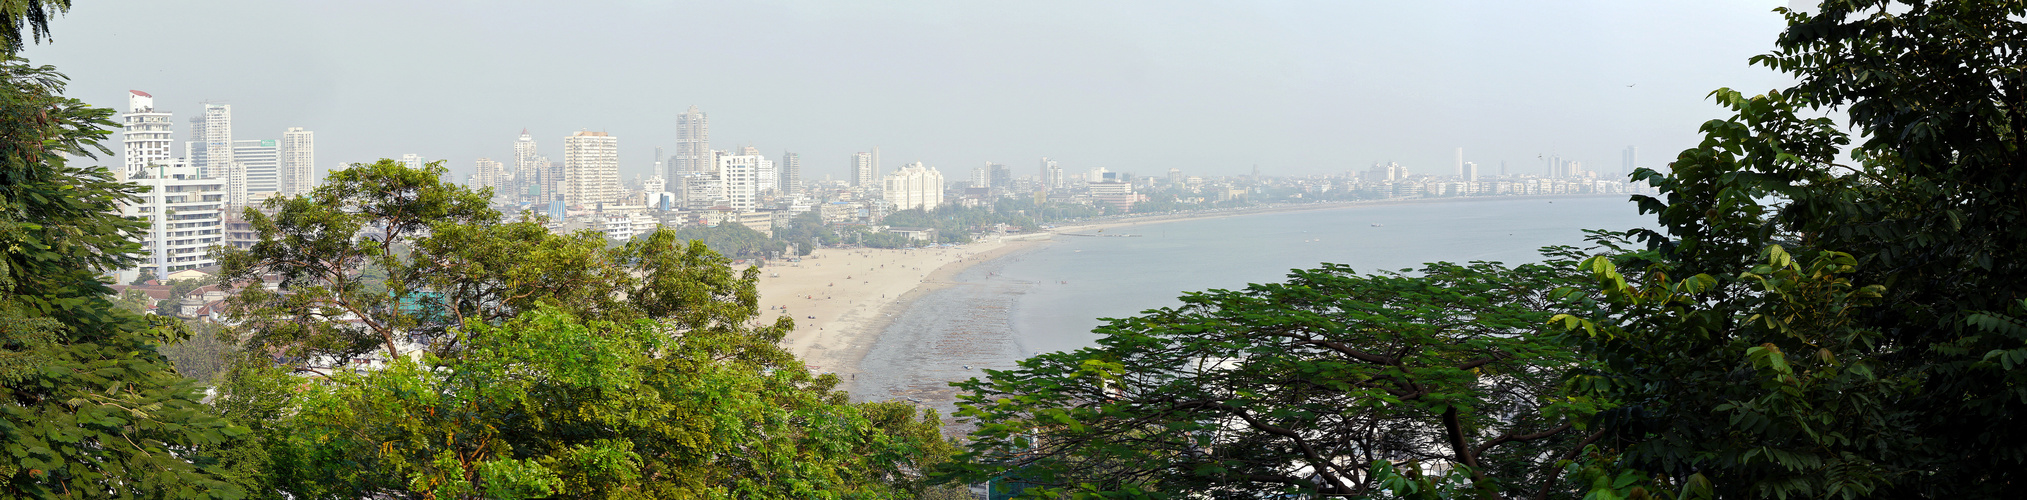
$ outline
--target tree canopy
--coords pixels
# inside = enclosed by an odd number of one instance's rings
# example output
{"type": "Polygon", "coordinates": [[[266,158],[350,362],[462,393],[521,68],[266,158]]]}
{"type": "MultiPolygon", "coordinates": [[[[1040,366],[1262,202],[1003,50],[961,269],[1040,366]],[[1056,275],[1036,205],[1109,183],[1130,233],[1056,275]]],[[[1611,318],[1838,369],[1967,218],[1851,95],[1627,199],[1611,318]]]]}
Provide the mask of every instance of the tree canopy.
{"type": "MultiPolygon", "coordinates": [[[[228,424],[198,402],[195,387],[173,371],[156,347],[186,334],[172,323],[153,323],[111,302],[113,292],[98,276],[136,263],[137,237],[145,224],[122,217],[116,208],[134,199],[139,187],[116,182],[108,169],[67,165],[66,155],[88,158],[111,153],[99,144],[107,136],[112,112],[60,96],[66,79],[49,66],[36,67],[10,57],[0,63],[0,457],[0,495],[27,498],[121,496],[192,498],[233,498],[241,492],[222,480],[214,447],[246,430],[228,424]]],[[[42,2],[10,3],[5,16],[14,28],[26,22],[43,35],[42,2]]]]}
{"type": "Polygon", "coordinates": [[[701,240],[684,241],[665,229],[614,247],[596,232],[555,235],[531,215],[513,221],[485,206],[490,193],[442,183],[440,163],[414,168],[386,160],[338,171],[309,195],[274,199],[245,214],[261,240],[247,250],[226,250],[221,281],[237,290],[226,309],[249,355],[229,373],[219,404],[230,416],[253,424],[258,438],[235,454],[251,489],[304,498],[415,496],[442,498],[903,498],[922,490],[921,471],[949,454],[934,413],[896,404],[849,404],[834,375],[814,376],[778,343],[793,325],[787,317],[762,322],[754,286],[758,269],[736,272],[701,240]]]}
{"type": "Polygon", "coordinates": [[[1030,493],[1062,492],[1106,498],[1181,498],[1182,491],[1222,498],[1373,496],[1405,487],[1399,480],[1425,463],[1433,476],[1454,473],[1459,479],[1429,486],[1476,483],[1481,493],[1508,497],[1531,494],[1561,474],[1554,461],[1574,457],[1594,433],[1586,424],[1598,403],[1562,391],[1563,373],[1582,362],[1556,342],[1546,324],[1551,312],[1584,307],[1557,294],[1578,277],[1565,266],[1437,263],[1410,275],[1398,273],[1360,275],[1339,264],[1292,272],[1287,282],[1186,294],[1180,307],[1158,309],[1099,327],[1100,346],[1025,359],[1015,371],[988,371],[988,379],[963,382],[962,416],[978,419],[961,478],[973,480],[1001,477],[1035,486],[1030,493]]]}

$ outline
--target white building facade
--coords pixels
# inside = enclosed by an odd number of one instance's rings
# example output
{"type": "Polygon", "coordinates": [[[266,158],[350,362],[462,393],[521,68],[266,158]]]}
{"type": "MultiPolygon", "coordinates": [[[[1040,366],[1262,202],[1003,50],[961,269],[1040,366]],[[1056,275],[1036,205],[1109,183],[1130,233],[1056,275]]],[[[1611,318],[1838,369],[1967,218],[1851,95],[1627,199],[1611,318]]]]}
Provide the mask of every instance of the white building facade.
{"type": "Polygon", "coordinates": [[[562,194],[566,206],[587,205],[603,202],[608,203],[617,202],[620,193],[618,174],[617,138],[604,132],[579,131],[564,139],[564,165],[562,194]]]}
{"type": "Polygon", "coordinates": [[[135,176],[152,164],[165,164],[170,159],[173,142],[173,119],[170,112],[155,110],[152,95],[138,90],[129,90],[129,111],[123,116],[124,126],[122,133],[124,168],[118,174],[118,180],[126,180],[135,176]]]}
{"type": "Polygon", "coordinates": [[[940,172],[919,162],[914,162],[897,169],[884,178],[883,195],[885,200],[893,206],[895,210],[921,209],[926,211],[933,210],[943,203],[944,179],[940,172]]]}
{"type": "Polygon", "coordinates": [[[307,194],[316,184],[319,179],[315,169],[315,146],[314,133],[299,127],[290,127],[285,130],[280,143],[280,194],[290,196],[307,194]]]}

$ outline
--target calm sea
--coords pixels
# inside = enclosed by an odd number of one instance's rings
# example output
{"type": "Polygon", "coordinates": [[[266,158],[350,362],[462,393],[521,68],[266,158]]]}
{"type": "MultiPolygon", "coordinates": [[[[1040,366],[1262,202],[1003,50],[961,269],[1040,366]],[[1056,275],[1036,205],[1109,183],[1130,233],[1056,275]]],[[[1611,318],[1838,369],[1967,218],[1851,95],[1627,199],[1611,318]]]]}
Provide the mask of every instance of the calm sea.
{"type": "Polygon", "coordinates": [[[1132,234],[1138,237],[1058,237],[1045,245],[970,268],[954,279],[959,284],[924,295],[894,320],[861,363],[853,389],[860,399],[919,397],[934,404],[948,396],[943,383],[979,375],[978,368],[1008,368],[1014,361],[1043,352],[1069,350],[1093,345],[1100,318],[1133,316],[1146,309],[1177,305],[1177,297],[1187,291],[1241,288],[1250,283],[1283,281],[1289,270],[1328,262],[1348,265],[1360,271],[1397,270],[1432,261],[1495,261],[1513,264],[1537,261],[1540,246],[1583,244],[1581,229],[1624,229],[1653,226],[1652,216],[1640,216],[1624,196],[1465,200],[1363,206],[1141,224],[1108,229],[1103,234],[1132,234]]]}

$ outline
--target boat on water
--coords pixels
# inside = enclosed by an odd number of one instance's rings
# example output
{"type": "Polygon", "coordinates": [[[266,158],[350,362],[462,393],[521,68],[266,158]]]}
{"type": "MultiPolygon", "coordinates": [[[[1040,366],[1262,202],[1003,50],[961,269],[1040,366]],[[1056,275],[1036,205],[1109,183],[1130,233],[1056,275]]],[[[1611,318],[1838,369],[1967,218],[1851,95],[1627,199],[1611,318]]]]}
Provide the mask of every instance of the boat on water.
{"type": "Polygon", "coordinates": [[[1372,227],[1383,227],[1383,224],[1376,223],[1369,225],[1372,227]]]}

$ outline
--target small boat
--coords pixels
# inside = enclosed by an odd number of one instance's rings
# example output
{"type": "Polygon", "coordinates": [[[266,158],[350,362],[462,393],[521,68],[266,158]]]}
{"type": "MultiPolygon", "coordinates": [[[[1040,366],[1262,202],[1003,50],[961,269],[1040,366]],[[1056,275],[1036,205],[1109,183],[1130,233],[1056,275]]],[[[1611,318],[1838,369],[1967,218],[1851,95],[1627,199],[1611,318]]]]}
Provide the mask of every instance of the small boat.
{"type": "Polygon", "coordinates": [[[1370,227],[1383,227],[1383,225],[1382,224],[1375,223],[1370,225],[1372,226],[1370,227]]]}

